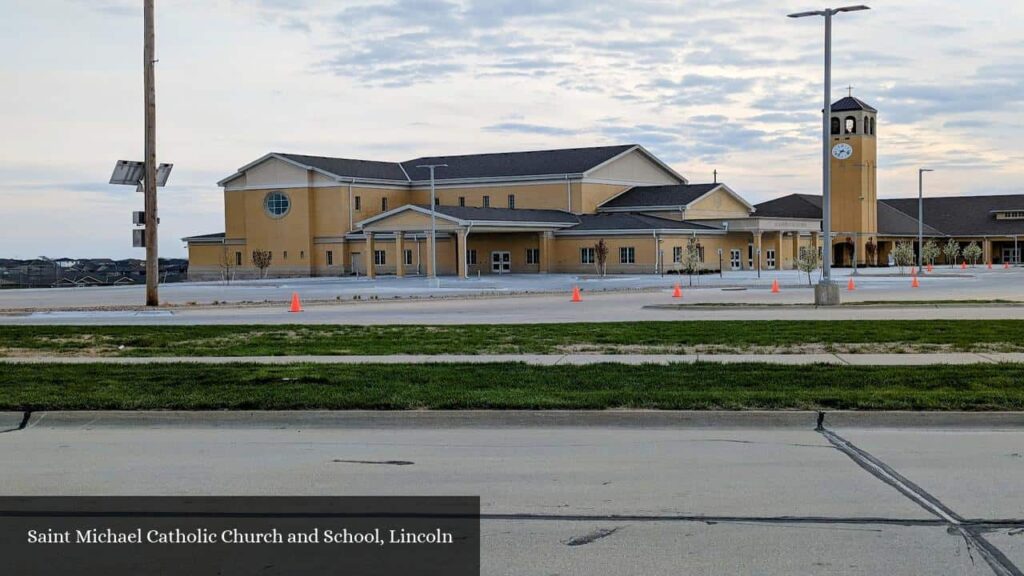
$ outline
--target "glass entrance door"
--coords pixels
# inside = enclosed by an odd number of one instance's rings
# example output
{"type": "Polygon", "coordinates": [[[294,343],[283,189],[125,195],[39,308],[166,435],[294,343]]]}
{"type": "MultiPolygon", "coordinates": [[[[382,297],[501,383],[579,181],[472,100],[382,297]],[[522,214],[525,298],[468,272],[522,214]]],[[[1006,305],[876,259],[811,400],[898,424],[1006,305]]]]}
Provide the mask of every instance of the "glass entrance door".
{"type": "Polygon", "coordinates": [[[732,270],[736,270],[740,269],[741,265],[741,251],[738,249],[732,249],[730,252],[730,265],[732,270]]]}
{"type": "Polygon", "coordinates": [[[511,272],[511,254],[507,251],[495,251],[491,253],[492,257],[492,273],[500,274],[509,273],[511,272]]]}

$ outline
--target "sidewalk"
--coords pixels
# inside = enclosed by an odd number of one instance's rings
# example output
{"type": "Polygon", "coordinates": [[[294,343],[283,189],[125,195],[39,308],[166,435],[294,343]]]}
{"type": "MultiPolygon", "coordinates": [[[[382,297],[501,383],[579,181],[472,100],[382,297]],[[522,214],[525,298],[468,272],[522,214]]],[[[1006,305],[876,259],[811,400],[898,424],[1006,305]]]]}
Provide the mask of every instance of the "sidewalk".
{"type": "Polygon", "coordinates": [[[170,357],[77,357],[55,356],[11,357],[0,358],[0,363],[97,364],[157,364],[180,363],[211,364],[289,364],[300,363],[323,364],[403,364],[470,363],[476,364],[517,362],[541,366],[611,363],[635,365],[707,362],[720,363],[766,363],[796,365],[818,364],[855,365],[908,365],[970,364],[1024,362],[1024,353],[948,353],[926,354],[825,354],[721,354],[665,355],[587,354],[547,355],[527,354],[515,355],[375,355],[329,356],[170,357]]]}

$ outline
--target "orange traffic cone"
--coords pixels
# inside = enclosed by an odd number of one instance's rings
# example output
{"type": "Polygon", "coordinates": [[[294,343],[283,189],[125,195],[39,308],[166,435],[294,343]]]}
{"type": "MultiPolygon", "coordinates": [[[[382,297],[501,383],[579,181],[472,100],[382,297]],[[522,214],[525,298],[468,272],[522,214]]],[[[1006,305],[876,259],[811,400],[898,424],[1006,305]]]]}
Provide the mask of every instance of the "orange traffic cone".
{"type": "Polygon", "coordinates": [[[992,263],[990,260],[987,264],[987,269],[991,270],[993,268],[992,263]]]}
{"type": "Polygon", "coordinates": [[[295,313],[303,312],[299,296],[297,292],[293,292],[290,308],[288,312],[295,313]]]}
{"type": "Polygon", "coordinates": [[[674,298],[682,298],[682,291],[680,285],[677,283],[674,288],[674,290],[672,296],[674,298]]]}
{"type": "Polygon", "coordinates": [[[1010,268],[1009,263],[1007,260],[1004,264],[1003,268],[1005,269],[1009,269],[1010,268]]]}
{"type": "Polygon", "coordinates": [[[918,270],[916,266],[912,266],[911,271],[911,275],[915,277],[917,276],[918,272],[918,270]]]}
{"type": "Polygon", "coordinates": [[[934,270],[933,266],[930,262],[927,267],[927,271],[931,274],[934,270]]]}
{"type": "Polygon", "coordinates": [[[914,274],[912,281],[912,285],[911,283],[912,288],[919,288],[920,284],[917,276],[915,275],[914,274]]]}
{"type": "Polygon", "coordinates": [[[773,293],[779,293],[780,291],[780,287],[777,279],[775,279],[772,284],[771,291],[773,293]]]}
{"type": "Polygon", "coordinates": [[[961,268],[962,270],[966,270],[967,268],[967,264],[965,259],[963,262],[962,260],[961,268]]]}
{"type": "Polygon", "coordinates": [[[571,302],[582,302],[581,294],[579,289],[578,286],[574,286],[572,294],[571,302]]]}
{"type": "Polygon", "coordinates": [[[850,278],[848,281],[847,290],[851,292],[856,290],[855,282],[853,278],[850,278]]]}

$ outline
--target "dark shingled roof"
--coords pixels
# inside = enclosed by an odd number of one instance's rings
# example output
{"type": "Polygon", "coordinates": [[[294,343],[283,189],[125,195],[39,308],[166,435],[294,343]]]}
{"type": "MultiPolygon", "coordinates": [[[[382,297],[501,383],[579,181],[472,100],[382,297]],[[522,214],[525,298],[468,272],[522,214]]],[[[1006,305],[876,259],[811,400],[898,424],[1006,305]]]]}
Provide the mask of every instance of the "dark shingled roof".
{"type": "Polygon", "coordinates": [[[792,194],[755,205],[756,210],[752,216],[757,217],[798,218],[809,219],[822,219],[822,200],[820,196],[801,194],[792,194]]]}
{"type": "Polygon", "coordinates": [[[298,163],[316,168],[335,175],[344,177],[407,182],[408,178],[398,163],[326,157],[279,153],[278,155],[298,163]]]}
{"type": "MultiPolygon", "coordinates": [[[[437,213],[446,215],[463,220],[519,222],[572,223],[578,222],[578,218],[570,213],[557,210],[469,207],[437,205],[435,209],[437,213]]],[[[429,210],[429,206],[419,206],[423,208],[429,210]]]]}
{"type": "MultiPolygon", "coordinates": [[[[765,217],[822,219],[822,196],[802,194],[792,194],[757,205],[755,215],[765,217]]],[[[878,231],[879,235],[892,235],[897,236],[916,235],[918,231],[918,222],[916,216],[917,200],[913,199],[913,216],[888,205],[894,200],[879,200],[877,205],[878,231]]],[[[926,199],[926,224],[923,231],[926,236],[943,236],[945,231],[928,225],[931,219],[927,218],[927,204],[929,199],[926,199]]]]}
{"type": "Polygon", "coordinates": [[[877,113],[877,110],[856,97],[849,96],[843,98],[832,104],[832,112],[857,111],[865,111],[877,113]]]}
{"type": "Polygon", "coordinates": [[[472,178],[577,174],[585,172],[631,149],[635,145],[619,145],[611,146],[538,151],[448,156],[423,157],[401,163],[413,181],[422,181],[429,180],[429,170],[416,166],[431,164],[448,164],[446,168],[438,168],[434,176],[438,180],[472,178]]]}
{"type": "MultiPolygon", "coordinates": [[[[993,211],[1014,210],[1024,210],[1024,194],[1007,195],[939,197],[924,198],[924,222],[945,234],[955,236],[1014,235],[1024,235],[1024,220],[997,220],[993,211]]],[[[885,199],[879,201],[911,217],[916,221],[918,210],[918,201],[915,197],[901,199],[885,199]]],[[[879,212],[881,219],[881,208],[879,212]]]]}
{"type": "Polygon", "coordinates": [[[219,233],[215,233],[211,234],[199,235],[182,238],[182,241],[187,241],[217,240],[221,240],[225,238],[226,234],[223,232],[219,233]]]}
{"type": "MultiPolygon", "coordinates": [[[[917,236],[919,227],[915,209],[915,216],[911,216],[900,211],[887,204],[885,200],[879,200],[877,204],[878,231],[880,235],[907,236],[917,236]]],[[[924,224],[922,231],[924,236],[943,236],[944,234],[931,226],[924,224]]]]}
{"type": "Polygon", "coordinates": [[[580,223],[568,230],[572,231],[613,230],[668,230],[672,229],[685,230],[722,230],[714,226],[688,221],[682,221],[632,213],[604,213],[606,214],[589,215],[585,214],[577,216],[580,223]]]}
{"type": "Polygon", "coordinates": [[[713,183],[709,184],[701,184],[650,186],[638,186],[630,189],[602,205],[601,208],[623,208],[665,206],[684,206],[722,185],[721,183],[713,183]]]}

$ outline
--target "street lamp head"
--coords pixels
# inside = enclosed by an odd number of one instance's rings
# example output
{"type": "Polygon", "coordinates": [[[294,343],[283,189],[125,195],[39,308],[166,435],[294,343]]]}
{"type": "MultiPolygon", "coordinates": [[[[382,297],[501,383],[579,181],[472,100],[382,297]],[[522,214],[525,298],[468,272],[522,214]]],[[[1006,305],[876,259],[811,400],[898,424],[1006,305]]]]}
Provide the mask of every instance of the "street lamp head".
{"type": "Polygon", "coordinates": [[[921,168],[919,171],[920,173],[927,172],[933,172],[936,170],[932,169],[921,168]]]}
{"type": "Polygon", "coordinates": [[[866,10],[870,10],[870,7],[863,5],[856,5],[854,6],[846,6],[840,8],[801,12],[787,15],[790,18],[800,18],[814,16],[827,16],[844,12],[853,12],[866,10]]]}
{"type": "Polygon", "coordinates": [[[826,15],[826,11],[806,11],[808,12],[803,12],[791,14],[787,15],[787,17],[792,18],[800,18],[814,16],[822,16],[826,15]]]}
{"type": "Polygon", "coordinates": [[[853,6],[849,6],[840,8],[834,10],[834,12],[852,12],[859,11],[870,10],[870,7],[863,5],[857,5],[853,6]]]}

